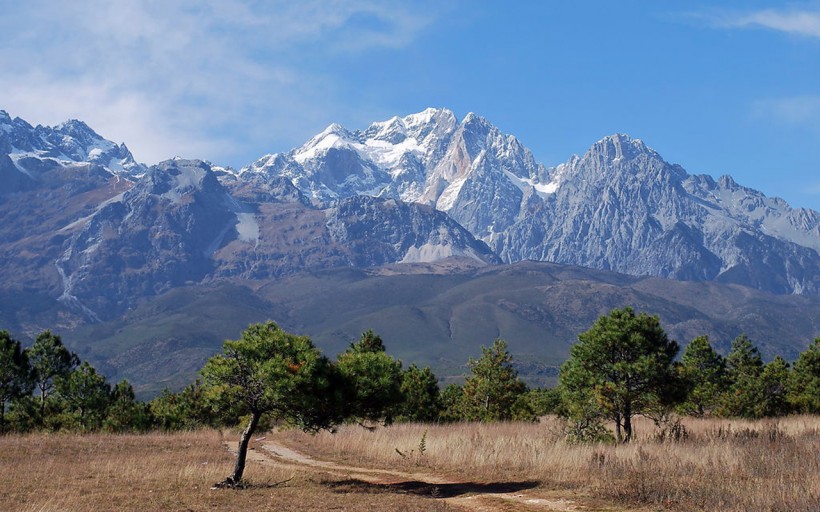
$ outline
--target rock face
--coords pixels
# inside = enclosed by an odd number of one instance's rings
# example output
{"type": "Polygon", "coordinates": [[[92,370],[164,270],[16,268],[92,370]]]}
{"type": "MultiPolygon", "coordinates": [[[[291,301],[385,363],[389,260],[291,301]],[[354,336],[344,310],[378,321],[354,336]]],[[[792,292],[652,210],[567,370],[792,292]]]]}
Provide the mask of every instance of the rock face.
{"type": "Polygon", "coordinates": [[[690,176],[682,167],[670,164],[639,140],[620,133],[600,140],[584,154],[554,168],[545,168],[514,136],[504,135],[484,119],[469,113],[460,123],[449,110],[428,109],[420,113],[373,124],[364,131],[350,131],[336,124],[287,154],[268,155],[239,172],[240,180],[260,175],[284,177],[314,202],[323,204],[359,194],[391,198],[435,206],[489,245],[506,262],[533,260],[559,262],[638,275],[648,275],[687,280],[715,280],[746,285],[776,293],[818,293],[820,289],[820,215],[810,209],[792,209],[783,201],[736,184],[730,177],[690,176]]]}
{"type": "Polygon", "coordinates": [[[219,182],[208,164],[200,161],[172,160],[153,167],[126,192],[109,200],[92,215],[78,223],[73,234],[64,244],[64,251],[55,263],[62,280],[62,300],[83,309],[90,318],[105,317],[122,310],[138,297],[160,293],[189,282],[198,282],[214,268],[211,257],[237,223],[234,202],[219,182]]]}
{"type": "Polygon", "coordinates": [[[716,280],[741,284],[777,293],[817,293],[820,288],[820,224],[817,212],[804,209],[792,210],[785,202],[739,186],[726,176],[716,182],[707,176],[690,176],[680,167],[669,164],[640,141],[620,134],[599,141],[582,157],[573,159],[557,172],[562,176],[561,185],[535,210],[501,234],[491,245],[507,261],[530,259],[567,263],[637,275],[650,275],[685,280],[716,280]]]}
{"type": "Polygon", "coordinates": [[[384,199],[365,196],[355,196],[339,202],[337,206],[328,211],[327,229],[333,241],[351,247],[352,265],[358,267],[377,266],[395,262],[408,263],[430,262],[453,257],[465,257],[487,263],[501,263],[498,258],[485,243],[478,241],[465,229],[445,214],[425,205],[404,202],[393,199],[384,199]]]}
{"type": "Polygon", "coordinates": [[[145,171],[145,166],[135,162],[133,156],[124,144],[118,145],[101,137],[82,121],[71,120],[55,127],[32,126],[20,118],[11,118],[7,112],[0,110],[0,184],[0,194],[29,190],[35,187],[37,182],[49,171],[59,167],[84,166],[96,166],[113,175],[138,175],[145,171]]]}
{"type": "Polygon", "coordinates": [[[85,320],[111,319],[145,298],[182,286],[224,279],[267,280],[303,271],[341,267],[369,267],[395,263],[428,263],[452,257],[467,258],[482,265],[527,260],[558,262],[630,274],[736,283],[776,293],[816,294],[820,288],[820,221],[815,210],[792,209],[784,202],[736,184],[730,177],[691,176],[639,141],[622,134],[604,138],[583,155],[551,169],[541,165],[515,137],[504,134],[483,118],[470,114],[460,121],[447,109],[429,109],[420,113],[373,124],[365,130],[350,131],[335,124],[289,153],[269,155],[238,171],[197,160],[171,160],[149,168],[135,162],[127,148],[104,139],[79,120],[52,127],[33,126],[0,110],[0,264],[0,277],[6,289],[58,301],[85,320]]]}

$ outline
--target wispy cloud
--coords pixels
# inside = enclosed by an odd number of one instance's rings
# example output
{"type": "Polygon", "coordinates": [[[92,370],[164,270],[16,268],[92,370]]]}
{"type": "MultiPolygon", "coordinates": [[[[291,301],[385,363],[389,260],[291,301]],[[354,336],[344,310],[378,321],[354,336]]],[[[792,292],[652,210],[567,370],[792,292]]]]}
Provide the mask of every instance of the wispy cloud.
{"type": "Polygon", "coordinates": [[[820,38],[820,9],[766,9],[755,11],[736,11],[712,10],[689,15],[691,17],[703,20],[716,27],[727,28],[763,28],[800,36],[815,38],[820,38]]]}
{"type": "Polygon", "coordinates": [[[820,134],[820,95],[804,95],[792,97],[758,100],[752,106],[752,111],[755,116],[776,121],[780,123],[809,129],[820,134]]]}
{"type": "Polygon", "coordinates": [[[324,75],[321,64],[324,59],[377,49],[400,48],[412,43],[435,18],[435,8],[423,9],[400,2],[381,2],[377,0],[320,0],[255,2],[248,0],[142,0],[65,2],[61,0],[34,0],[30,2],[5,2],[0,32],[0,107],[36,123],[54,124],[71,117],[82,118],[104,136],[127,143],[139,160],[154,162],[177,154],[228,160],[262,139],[274,141],[313,126],[338,100],[332,78],[324,75]],[[308,57],[312,65],[303,65],[302,57],[308,57]]]}
{"type": "Polygon", "coordinates": [[[820,196],[820,182],[814,182],[813,184],[809,184],[804,190],[807,194],[816,196],[820,196]]]}

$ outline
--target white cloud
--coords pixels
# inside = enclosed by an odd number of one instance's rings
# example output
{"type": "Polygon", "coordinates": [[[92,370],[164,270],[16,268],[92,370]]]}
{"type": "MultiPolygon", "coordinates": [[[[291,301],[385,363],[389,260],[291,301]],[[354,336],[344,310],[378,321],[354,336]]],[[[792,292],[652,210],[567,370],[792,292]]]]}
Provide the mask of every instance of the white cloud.
{"type": "Polygon", "coordinates": [[[730,28],[763,28],[811,38],[820,38],[820,10],[778,9],[767,9],[751,12],[745,12],[718,10],[712,10],[690,15],[690,17],[702,19],[717,27],[730,28]]]}
{"type": "Polygon", "coordinates": [[[802,11],[788,11],[764,10],[741,16],[731,22],[732,25],[738,27],[757,26],[804,36],[820,38],[820,12],[802,11]]]}
{"type": "Polygon", "coordinates": [[[804,95],[784,98],[757,100],[752,107],[753,114],[759,117],[767,118],[785,124],[807,128],[816,131],[820,134],[820,96],[812,95],[804,95]]]}
{"type": "Polygon", "coordinates": [[[317,61],[380,48],[400,48],[411,43],[434,19],[433,10],[403,3],[372,0],[322,0],[253,2],[240,0],[141,0],[65,2],[58,0],[4,3],[0,24],[0,108],[34,123],[55,124],[71,117],[82,119],[105,137],[126,143],[138,159],[150,163],[179,154],[222,162],[240,157],[248,146],[259,145],[261,140],[286,139],[312,128],[341,102],[332,77],[326,76],[317,61]],[[300,58],[306,55],[314,62],[305,66],[300,58]]]}

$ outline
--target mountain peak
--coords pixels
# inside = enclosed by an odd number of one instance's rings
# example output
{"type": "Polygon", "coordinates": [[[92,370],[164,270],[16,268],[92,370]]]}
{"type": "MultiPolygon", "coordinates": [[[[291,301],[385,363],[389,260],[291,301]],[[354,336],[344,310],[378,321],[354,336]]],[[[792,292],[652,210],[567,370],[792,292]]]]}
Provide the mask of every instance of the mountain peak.
{"type": "Polygon", "coordinates": [[[77,119],[69,119],[69,120],[61,123],[54,127],[54,131],[56,131],[66,135],[71,135],[72,137],[83,138],[88,137],[96,139],[102,139],[102,137],[84,122],[77,119]]]}
{"type": "Polygon", "coordinates": [[[588,150],[588,154],[596,154],[602,156],[607,160],[618,162],[624,159],[629,160],[634,158],[639,155],[650,155],[660,157],[655,151],[647,146],[642,140],[623,133],[618,133],[604,137],[598,141],[588,150]]]}
{"type": "Polygon", "coordinates": [[[444,108],[437,108],[429,107],[421,112],[414,114],[407,115],[403,119],[406,125],[427,124],[431,123],[431,122],[451,119],[455,120],[455,115],[451,110],[444,108]]]}
{"type": "Polygon", "coordinates": [[[447,109],[430,107],[421,112],[407,115],[403,117],[395,116],[385,121],[372,123],[361,135],[364,140],[370,139],[383,141],[398,144],[402,142],[408,137],[412,137],[420,141],[432,133],[446,133],[452,131],[457,124],[457,120],[453,112],[447,109]]]}

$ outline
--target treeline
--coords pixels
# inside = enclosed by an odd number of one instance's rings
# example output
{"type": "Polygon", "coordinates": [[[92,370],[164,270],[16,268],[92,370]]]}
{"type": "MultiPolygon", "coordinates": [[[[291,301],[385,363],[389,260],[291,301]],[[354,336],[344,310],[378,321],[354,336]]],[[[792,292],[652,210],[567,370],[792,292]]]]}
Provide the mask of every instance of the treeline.
{"type": "Polygon", "coordinates": [[[606,420],[614,423],[618,440],[627,440],[632,436],[631,418],[638,413],[662,422],[673,412],[682,415],[757,418],[799,413],[820,413],[820,337],[791,366],[780,356],[765,365],[755,345],[745,336],[738,337],[725,357],[716,352],[707,337],[697,337],[680,355],[677,343],[667,338],[657,318],[625,308],[600,318],[573,346],[570,359],[562,366],[557,388],[529,389],[517,374],[505,342],[499,338],[477,358],[468,360],[469,373],[463,385],[438,386],[438,380],[429,368],[406,367],[387,353],[381,337],[369,330],[333,363],[319,353],[307,338],[288,334],[272,323],[249,326],[240,340],[226,342],[224,352],[210,359],[201,372],[203,378],[174,394],[167,390],[150,402],[137,401],[130,383],[123,381],[112,385],[87,362],[83,362],[63,345],[60,337],[47,330],[39,335],[27,350],[5,330],[0,332],[0,433],[33,431],[112,432],[191,429],[205,426],[220,427],[247,423],[258,409],[257,423],[290,422],[309,429],[326,428],[343,421],[355,421],[367,427],[398,421],[450,422],[463,421],[535,420],[543,414],[556,413],[571,419],[571,433],[579,440],[605,439],[608,434],[603,425],[606,420]]]}
{"type": "Polygon", "coordinates": [[[88,432],[102,430],[114,432],[151,430],[155,425],[150,405],[137,401],[132,387],[126,380],[112,385],[87,362],[81,362],[78,356],[64,346],[60,337],[47,330],[39,334],[31,347],[23,350],[20,342],[12,338],[7,331],[0,331],[0,431],[28,432],[35,430],[88,432]]]}

